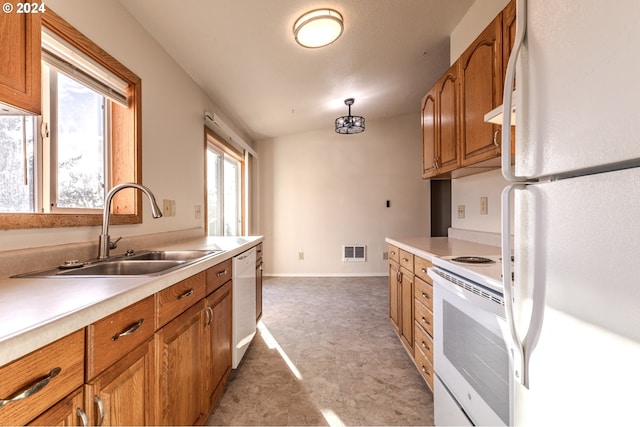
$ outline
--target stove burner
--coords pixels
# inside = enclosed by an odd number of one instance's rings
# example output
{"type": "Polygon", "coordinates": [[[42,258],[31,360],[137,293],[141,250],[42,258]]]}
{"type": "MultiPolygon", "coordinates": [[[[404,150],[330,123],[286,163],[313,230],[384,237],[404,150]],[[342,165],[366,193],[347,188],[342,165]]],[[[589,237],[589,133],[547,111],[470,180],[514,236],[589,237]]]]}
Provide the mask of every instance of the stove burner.
{"type": "Polygon", "coordinates": [[[452,258],[452,261],[463,263],[472,264],[488,264],[495,263],[495,261],[488,258],[475,256],[464,256],[460,257],[452,258]]]}

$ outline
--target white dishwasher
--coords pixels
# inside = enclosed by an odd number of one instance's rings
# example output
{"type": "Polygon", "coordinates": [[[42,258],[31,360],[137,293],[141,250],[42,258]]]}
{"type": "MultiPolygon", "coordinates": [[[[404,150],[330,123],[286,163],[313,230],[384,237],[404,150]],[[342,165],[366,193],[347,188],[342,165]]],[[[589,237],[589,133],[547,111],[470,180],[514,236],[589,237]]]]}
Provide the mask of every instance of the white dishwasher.
{"type": "Polygon", "coordinates": [[[256,332],[256,249],[252,248],[232,258],[232,310],[232,333],[233,341],[232,364],[233,369],[237,368],[256,332]]]}

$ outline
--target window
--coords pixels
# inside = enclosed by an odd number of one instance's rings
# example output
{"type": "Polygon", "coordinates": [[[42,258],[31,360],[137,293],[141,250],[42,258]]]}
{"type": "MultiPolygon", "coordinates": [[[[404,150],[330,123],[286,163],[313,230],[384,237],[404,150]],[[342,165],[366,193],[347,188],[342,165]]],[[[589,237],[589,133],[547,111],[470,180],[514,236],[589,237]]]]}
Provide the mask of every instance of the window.
{"type": "Polygon", "coordinates": [[[243,199],[244,177],[244,161],[243,156],[232,148],[222,142],[211,132],[207,128],[206,161],[206,186],[207,190],[206,211],[206,225],[207,235],[228,236],[238,236],[243,234],[244,226],[244,206],[243,199]]]}
{"type": "MultiPolygon", "coordinates": [[[[67,23],[48,8],[42,17],[42,117],[0,116],[0,185],[5,189],[0,196],[0,229],[11,229],[97,225],[101,223],[105,193],[113,186],[122,182],[141,182],[140,158],[141,81],[138,77],[67,23]]],[[[114,200],[112,220],[114,224],[141,223],[141,195],[132,191],[120,193],[114,200]]]]}

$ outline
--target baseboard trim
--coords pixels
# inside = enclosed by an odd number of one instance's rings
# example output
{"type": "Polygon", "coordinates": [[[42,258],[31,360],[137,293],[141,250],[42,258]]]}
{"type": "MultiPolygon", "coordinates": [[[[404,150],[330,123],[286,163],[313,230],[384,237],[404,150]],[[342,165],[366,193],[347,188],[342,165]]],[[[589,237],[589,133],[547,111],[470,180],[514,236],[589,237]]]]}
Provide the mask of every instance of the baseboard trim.
{"type": "Polygon", "coordinates": [[[267,274],[263,273],[263,277],[388,277],[388,271],[383,273],[324,273],[285,273],[273,273],[267,274]]]}

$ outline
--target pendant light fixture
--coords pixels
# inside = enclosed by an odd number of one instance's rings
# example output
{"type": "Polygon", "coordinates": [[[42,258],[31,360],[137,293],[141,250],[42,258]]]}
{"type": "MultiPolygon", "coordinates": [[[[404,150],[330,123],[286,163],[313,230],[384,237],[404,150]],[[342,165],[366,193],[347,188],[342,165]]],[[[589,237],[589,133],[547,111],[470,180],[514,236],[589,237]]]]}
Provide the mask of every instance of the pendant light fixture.
{"type": "Polygon", "coordinates": [[[297,43],[304,47],[311,48],[317,48],[329,45],[339,38],[343,31],[343,18],[340,13],[332,9],[316,9],[303,14],[295,23],[293,29],[294,36],[297,43]]]}
{"type": "Polygon", "coordinates": [[[365,128],[365,119],[361,116],[351,116],[351,107],[354,103],[354,98],[347,98],[344,102],[348,107],[348,115],[346,116],[338,117],[335,121],[335,129],[336,133],[345,134],[355,134],[364,132],[365,128]]]}

